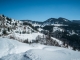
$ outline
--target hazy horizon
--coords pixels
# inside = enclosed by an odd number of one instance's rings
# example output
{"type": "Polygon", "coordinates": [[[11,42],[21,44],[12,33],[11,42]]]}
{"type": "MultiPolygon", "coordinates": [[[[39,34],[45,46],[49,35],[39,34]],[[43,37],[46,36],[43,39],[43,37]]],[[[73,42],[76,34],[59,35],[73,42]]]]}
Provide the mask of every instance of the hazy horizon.
{"type": "Polygon", "coordinates": [[[80,20],[80,15],[79,17],[80,13],[80,1],[78,0],[6,0],[8,1],[4,0],[0,0],[0,14],[4,14],[4,15],[17,20],[27,20],[25,19],[36,21],[44,21],[50,18],[57,18],[61,17],[71,20],[80,20]]]}

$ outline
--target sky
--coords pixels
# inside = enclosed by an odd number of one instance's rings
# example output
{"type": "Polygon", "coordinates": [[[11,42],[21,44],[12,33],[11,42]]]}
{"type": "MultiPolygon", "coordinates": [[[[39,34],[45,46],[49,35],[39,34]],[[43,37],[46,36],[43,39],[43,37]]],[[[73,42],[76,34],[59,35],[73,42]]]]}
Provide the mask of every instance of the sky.
{"type": "Polygon", "coordinates": [[[17,20],[28,20],[26,19],[30,20],[39,21],[44,21],[50,18],[57,18],[61,17],[66,18],[70,20],[80,20],[80,0],[0,0],[0,14],[4,14],[4,15],[17,20]]]}

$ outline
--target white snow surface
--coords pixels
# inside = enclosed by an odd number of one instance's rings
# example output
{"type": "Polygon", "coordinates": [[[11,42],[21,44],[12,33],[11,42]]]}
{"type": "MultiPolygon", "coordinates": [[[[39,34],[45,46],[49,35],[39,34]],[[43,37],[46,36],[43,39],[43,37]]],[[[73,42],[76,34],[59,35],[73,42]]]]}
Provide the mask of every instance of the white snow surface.
{"type": "Polygon", "coordinates": [[[36,26],[39,26],[40,28],[41,25],[37,23],[31,24],[35,27],[36,26]]]}
{"type": "Polygon", "coordinates": [[[0,60],[72,60],[77,59],[75,60],[80,60],[80,52],[71,50],[70,49],[62,48],[63,47],[50,46],[38,44],[32,44],[28,45],[30,44],[25,44],[17,41],[15,40],[5,38],[1,38],[0,36],[0,60]]]}
{"type": "Polygon", "coordinates": [[[43,29],[42,28],[38,28],[38,31],[42,31],[43,29]]]}
{"type": "Polygon", "coordinates": [[[24,44],[15,40],[4,38],[0,38],[0,57],[4,56],[8,54],[19,53],[26,51],[31,48],[26,44],[24,44]],[[27,48],[26,49],[26,47],[27,47],[27,48]]]}
{"type": "Polygon", "coordinates": [[[58,27],[53,27],[53,32],[58,31],[62,31],[60,32],[64,31],[64,30],[58,27]]]}
{"type": "Polygon", "coordinates": [[[37,32],[39,33],[35,33],[25,34],[21,34],[15,33],[10,36],[14,36],[17,40],[22,40],[23,41],[28,39],[28,42],[32,42],[32,40],[36,40],[36,38],[38,35],[42,37],[43,35],[44,34],[37,32]]]}
{"type": "Polygon", "coordinates": [[[63,24],[53,24],[51,25],[58,26],[63,26],[63,24]]]}
{"type": "Polygon", "coordinates": [[[59,43],[59,45],[62,45],[64,43],[58,39],[57,39],[53,37],[51,37],[51,38],[59,43]]]}

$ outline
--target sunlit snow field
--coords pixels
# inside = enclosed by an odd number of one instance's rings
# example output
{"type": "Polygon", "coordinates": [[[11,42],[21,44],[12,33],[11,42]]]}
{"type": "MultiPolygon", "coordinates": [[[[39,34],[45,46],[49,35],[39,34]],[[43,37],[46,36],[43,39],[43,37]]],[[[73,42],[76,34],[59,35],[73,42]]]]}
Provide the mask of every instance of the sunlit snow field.
{"type": "Polygon", "coordinates": [[[80,52],[71,50],[71,49],[62,48],[60,47],[52,46],[42,45],[37,43],[31,44],[22,43],[15,40],[10,39],[6,38],[1,38],[0,36],[0,60],[72,60],[77,59],[75,60],[80,60],[80,52]]]}

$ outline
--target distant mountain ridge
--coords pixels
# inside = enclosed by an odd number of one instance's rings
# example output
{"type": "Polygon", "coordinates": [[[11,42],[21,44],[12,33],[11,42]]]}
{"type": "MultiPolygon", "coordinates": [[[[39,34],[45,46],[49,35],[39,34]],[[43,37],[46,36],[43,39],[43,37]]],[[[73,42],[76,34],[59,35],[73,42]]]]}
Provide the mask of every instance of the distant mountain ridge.
{"type": "Polygon", "coordinates": [[[50,18],[42,22],[38,21],[26,20],[20,20],[23,21],[32,23],[45,24],[47,23],[52,24],[58,24],[56,23],[61,24],[67,24],[71,23],[75,21],[80,21],[78,20],[72,20],[72,21],[65,18],[60,17],[58,18],[50,18]]]}
{"type": "Polygon", "coordinates": [[[79,23],[80,25],[80,20],[71,20],[61,17],[57,18],[50,18],[42,22],[38,21],[28,20],[20,20],[22,21],[29,22],[35,24],[33,23],[44,24],[48,23],[51,24],[57,24],[55,23],[62,24],[68,24],[75,23],[79,23]]]}

